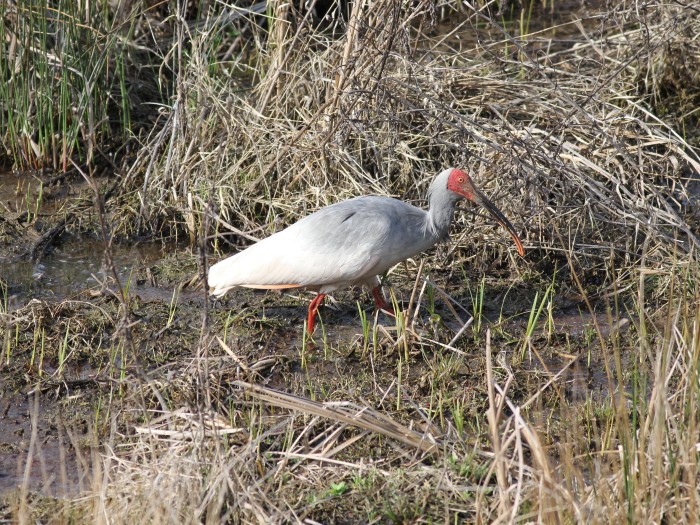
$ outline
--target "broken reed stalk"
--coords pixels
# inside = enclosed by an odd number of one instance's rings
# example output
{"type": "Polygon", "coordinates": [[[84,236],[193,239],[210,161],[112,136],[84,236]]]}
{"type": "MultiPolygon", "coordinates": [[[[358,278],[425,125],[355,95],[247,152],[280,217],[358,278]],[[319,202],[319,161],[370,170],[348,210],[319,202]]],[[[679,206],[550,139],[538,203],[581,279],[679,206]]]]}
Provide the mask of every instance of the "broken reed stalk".
{"type": "Polygon", "coordinates": [[[438,453],[439,440],[429,433],[420,433],[405,426],[387,416],[368,407],[358,407],[351,404],[321,403],[294,395],[242,381],[233,381],[233,385],[241,389],[246,394],[266,402],[271,405],[315,415],[374,432],[396,440],[426,453],[438,453]]]}

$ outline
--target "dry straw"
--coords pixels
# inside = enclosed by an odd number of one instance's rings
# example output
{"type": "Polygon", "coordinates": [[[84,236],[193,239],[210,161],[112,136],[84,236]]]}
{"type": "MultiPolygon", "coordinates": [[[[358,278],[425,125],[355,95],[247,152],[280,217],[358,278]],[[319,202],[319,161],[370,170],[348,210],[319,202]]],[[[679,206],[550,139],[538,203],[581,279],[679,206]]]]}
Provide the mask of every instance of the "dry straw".
{"type": "MultiPolygon", "coordinates": [[[[337,18],[320,26],[309,13],[290,13],[288,4],[269,4],[268,40],[252,25],[249,41],[237,43],[235,59],[221,64],[215,76],[209,73],[223,49],[212,44],[222,30],[213,20],[209,31],[191,34],[191,59],[182,65],[175,102],[131,169],[131,178],[146,174],[139,192],[139,216],[152,226],[174,210],[194,236],[206,202],[214,206],[220,234],[232,227],[249,233],[264,225],[264,234],[326,204],[357,194],[387,193],[418,202],[432,177],[443,166],[467,167],[507,215],[515,218],[530,249],[571,249],[585,267],[613,253],[624,262],[636,259],[645,239],[653,238],[652,258],[697,247],[698,237],[679,212],[694,198],[689,189],[700,162],[684,137],[653,111],[677,76],[692,72],[697,57],[684,49],[698,47],[688,36],[697,22],[681,7],[658,7],[640,12],[632,8],[600,13],[586,22],[562,22],[556,30],[578,44],[553,44],[551,30],[516,38],[478,7],[464,4],[460,25],[448,36],[435,31],[435,5],[427,1],[408,7],[395,1],[354,2],[346,25],[337,18]],[[565,234],[567,245],[561,247],[553,232],[555,222],[565,234]],[[679,51],[687,55],[682,67],[673,65],[679,51]]],[[[480,233],[482,221],[473,221],[480,233]]]]}

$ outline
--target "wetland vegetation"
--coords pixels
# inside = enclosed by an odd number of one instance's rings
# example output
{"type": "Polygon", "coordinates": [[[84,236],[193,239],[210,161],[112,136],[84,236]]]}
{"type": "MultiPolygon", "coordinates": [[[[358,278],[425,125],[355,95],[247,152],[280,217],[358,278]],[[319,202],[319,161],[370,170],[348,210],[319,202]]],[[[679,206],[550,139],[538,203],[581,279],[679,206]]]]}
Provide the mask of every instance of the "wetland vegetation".
{"type": "Polygon", "coordinates": [[[700,396],[700,15],[694,2],[375,0],[247,3],[107,1],[42,3],[0,1],[0,520],[15,523],[699,523],[700,396]],[[365,193],[390,195],[421,205],[432,176],[448,166],[463,168],[514,224],[526,248],[522,259],[494,221],[461,205],[450,242],[392,269],[384,280],[398,316],[374,312],[366,291],[344,290],[326,302],[313,338],[303,330],[310,294],[238,290],[216,303],[209,299],[202,281],[210,264],[330,203],[365,193]]]}

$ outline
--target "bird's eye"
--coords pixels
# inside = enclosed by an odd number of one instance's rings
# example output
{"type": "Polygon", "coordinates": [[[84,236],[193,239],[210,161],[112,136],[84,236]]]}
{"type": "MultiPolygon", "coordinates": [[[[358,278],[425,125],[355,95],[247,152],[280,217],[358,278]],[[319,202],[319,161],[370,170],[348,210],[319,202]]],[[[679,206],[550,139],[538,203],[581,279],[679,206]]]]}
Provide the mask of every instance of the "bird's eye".
{"type": "Polygon", "coordinates": [[[458,182],[460,183],[464,183],[465,180],[464,177],[458,177],[458,182]]]}

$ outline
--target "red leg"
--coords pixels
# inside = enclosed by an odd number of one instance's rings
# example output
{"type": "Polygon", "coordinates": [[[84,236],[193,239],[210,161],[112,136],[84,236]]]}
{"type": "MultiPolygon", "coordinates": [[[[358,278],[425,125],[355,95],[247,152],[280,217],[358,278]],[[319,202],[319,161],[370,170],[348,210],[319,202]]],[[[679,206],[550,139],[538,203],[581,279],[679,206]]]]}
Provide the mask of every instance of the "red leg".
{"type": "Polygon", "coordinates": [[[325,298],[325,294],[320,293],[310,302],[308,309],[307,332],[310,336],[314,331],[314,325],[315,317],[319,307],[325,298]]]}
{"type": "Polygon", "coordinates": [[[384,299],[379,288],[379,286],[375,286],[372,290],[372,294],[374,298],[376,309],[384,311],[391,316],[395,317],[393,310],[384,299]]]}

